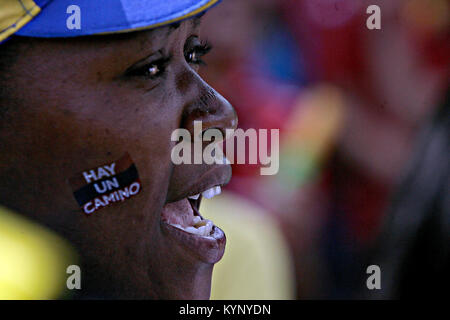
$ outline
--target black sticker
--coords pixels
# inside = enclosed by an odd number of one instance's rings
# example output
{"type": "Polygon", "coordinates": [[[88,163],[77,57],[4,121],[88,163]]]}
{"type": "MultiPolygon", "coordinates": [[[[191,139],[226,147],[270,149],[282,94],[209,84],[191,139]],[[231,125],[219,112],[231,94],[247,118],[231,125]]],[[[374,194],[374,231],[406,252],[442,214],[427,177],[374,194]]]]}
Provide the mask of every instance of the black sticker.
{"type": "Polygon", "coordinates": [[[69,180],[71,186],[76,200],[85,214],[89,215],[96,211],[115,203],[122,202],[138,194],[142,189],[136,166],[127,152],[122,158],[114,162],[81,172],[69,180]]]}

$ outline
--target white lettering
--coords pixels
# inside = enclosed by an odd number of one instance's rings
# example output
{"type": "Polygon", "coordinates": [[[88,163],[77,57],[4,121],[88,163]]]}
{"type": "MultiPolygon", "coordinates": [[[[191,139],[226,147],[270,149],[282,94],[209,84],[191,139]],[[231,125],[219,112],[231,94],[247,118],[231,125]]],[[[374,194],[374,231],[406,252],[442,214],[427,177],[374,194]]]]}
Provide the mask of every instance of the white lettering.
{"type": "Polygon", "coordinates": [[[83,172],[83,175],[87,183],[90,183],[92,178],[94,181],[98,180],[98,179],[95,174],[94,170],[90,170],[89,173],[85,172],[83,172]]]}
{"type": "Polygon", "coordinates": [[[377,5],[371,5],[367,8],[366,12],[367,14],[371,14],[367,19],[366,21],[366,25],[369,30],[380,29],[381,29],[381,10],[379,6],[377,5]]]}
{"type": "Polygon", "coordinates": [[[95,208],[89,209],[88,207],[93,205],[92,202],[87,202],[89,203],[86,203],[83,207],[84,212],[87,214],[89,214],[95,211],[95,208]]]}
{"type": "Polygon", "coordinates": [[[108,165],[110,166],[106,165],[104,167],[108,172],[109,170],[110,175],[115,175],[115,166],[116,164],[114,163],[110,165],[108,165]]]}
{"type": "Polygon", "coordinates": [[[371,274],[368,278],[366,282],[366,285],[369,290],[380,289],[381,289],[381,270],[379,266],[377,265],[370,265],[369,267],[368,265],[366,272],[367,274],[371,274]]]}
{"type": "Polygon", "coordinates": [[[66,13],[71,15],[67,18],[66,22],[66,26],[69,30],[73,30],[75,29],[80,30],[81,28],[81,10],[79,6],[75,5],[71,5],[67,7],[66,13]]]}
{"type": "Polygon", "coordinates": [[[81,270],[79,266],[77,265],[71,265],[67,267],[66,272],[68,274],[72,274],[67,278],[66,282],[66,285],[69,290],[77,289],[81,289],[81,270]]]}

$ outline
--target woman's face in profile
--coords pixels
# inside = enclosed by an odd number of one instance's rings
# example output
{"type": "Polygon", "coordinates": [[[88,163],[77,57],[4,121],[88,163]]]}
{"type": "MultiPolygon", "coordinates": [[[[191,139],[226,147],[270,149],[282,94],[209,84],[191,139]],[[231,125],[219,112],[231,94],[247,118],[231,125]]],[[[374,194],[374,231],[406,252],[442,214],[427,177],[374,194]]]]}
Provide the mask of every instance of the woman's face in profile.
{"type": "Polygon", "coordinates": [[[172,26],[129,34],[61,39],[20,39],[13,44],[19,53],[10,68],[5,97],[7,111],[2,115],[0,127],[0,190],[3,204],[50,226],[72,242],[82,257],[82,295],[141,298],[209,298],[212,266],[223,256],[225,237],[218,227],[213,227],[210,237],[206,238],[176,229],[167,223],[189,224],[198,202],[186,199],[211,187],[225,185],[231,177],[231,167],[223,165],[174,165],[171,160],[171,133],[178,128],[187,128],[193,136],[193,121],[202,121],[203,130],[210,128],[235,128],[237,120],[233,107],[197,75],[202,56],[206,51],[199,36],[199,21],[194,19],[172,26]],[[83,213],[74,197],[69,179],[80,172],[113,163],[125,154],[129,154],[137,170],[142,188],[135,196],[87,215],[83,213]]]}

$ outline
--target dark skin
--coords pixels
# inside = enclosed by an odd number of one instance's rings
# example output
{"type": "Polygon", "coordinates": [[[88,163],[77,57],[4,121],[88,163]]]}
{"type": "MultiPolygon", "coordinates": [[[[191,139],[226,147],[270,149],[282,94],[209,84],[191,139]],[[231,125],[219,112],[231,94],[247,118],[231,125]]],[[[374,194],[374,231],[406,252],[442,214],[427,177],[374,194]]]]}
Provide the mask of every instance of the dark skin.
{"type": "Polygon", "coordinates": [[[199,77],[197,60],[191,61],[185,57],[199,42],[199,20],[185,20],[177,26],[124,34],[63,39],[23,39],[14,44],[20,54],[8,72],[14,76],[8,83],[7,110],[0,127],[0,191],[2,204],[31,217],[59,232],[75,246],[82,259],[82,296],[120,298],[209,299],[211,276],[215,259],[201,260],[165,234],[161,228],[160,215],[164,204],[185,198],[188,192],[200,191],[209,186],[228,183],[231,172],[229,166],[188,165],[174,166],[169,156],[174,143],[170,139],[171,131],[181,127],[193,131],[193,120],[203,120],[203,128],[236,128],[237,122],[236,115],[231,105],[199,77]],[[119,159],[125,152],[129,153],[137,167],[142,184],[142,192],[129,200],[103,209],[88,217],[83,214],[77,204],[67,180],[75,174],[119,159]],[[165,64],[155,78],[143,73],[153,61],[165,59],[165,64]]]}

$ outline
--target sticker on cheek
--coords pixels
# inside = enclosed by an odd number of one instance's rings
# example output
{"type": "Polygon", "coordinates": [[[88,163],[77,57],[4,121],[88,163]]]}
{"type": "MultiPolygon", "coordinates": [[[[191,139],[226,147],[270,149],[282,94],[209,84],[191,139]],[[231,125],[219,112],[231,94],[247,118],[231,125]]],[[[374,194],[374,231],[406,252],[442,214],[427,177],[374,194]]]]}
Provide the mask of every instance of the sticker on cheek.
{"type": "Polygon", "coordinates": [[[85,214],[89,215],[96,211],[108,206],[128,200],[139,193],[142,189],[136,166],[127,152],[122,158],[114,162],[91,169],[83,171],[69,179],[75,198],[85,214]]]}

